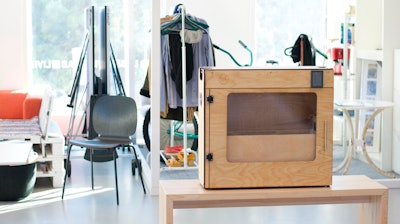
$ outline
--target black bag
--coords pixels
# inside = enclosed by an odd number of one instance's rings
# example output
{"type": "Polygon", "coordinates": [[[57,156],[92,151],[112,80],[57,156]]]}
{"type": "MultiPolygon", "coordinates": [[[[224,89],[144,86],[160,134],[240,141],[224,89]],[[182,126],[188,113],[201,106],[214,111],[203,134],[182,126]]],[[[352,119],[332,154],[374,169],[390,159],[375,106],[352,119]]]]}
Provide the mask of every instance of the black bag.
{"type": "Polygon", "coordinates": [[[315,64],[315,49],[312,43],[309,39],[307,35],[303,34],[300,34],[295,43],[292,47],[289,47],[285,49],[285,55],[290,56],[292,59],[294,63],[301,62],[303,63],[300,65],[309,66],[314,66],[315,64]],[[302,49],[301,45],[303,45],[303,60],[301,57],[301,49],[302,49]]]}

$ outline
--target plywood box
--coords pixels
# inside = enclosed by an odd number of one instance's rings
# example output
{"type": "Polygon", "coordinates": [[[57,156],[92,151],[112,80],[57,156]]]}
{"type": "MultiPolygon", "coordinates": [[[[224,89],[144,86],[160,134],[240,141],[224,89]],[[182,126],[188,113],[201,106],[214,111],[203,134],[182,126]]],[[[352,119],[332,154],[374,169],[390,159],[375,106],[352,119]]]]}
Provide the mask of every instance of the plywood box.
{"type": "Polygon", "coordinates": [[[292,68],[273,67],[269,68],[226,69],[222,68],[200,68],[199,89],[199,110],[198,114],[199,136],[199,179],[203,186],[210,189],[219,188],[295,187],[300,186],[329,186],[332,181],[332,149],[333,105],[333,70],[324,68],[310,67],[298,67],[292,68]]]}

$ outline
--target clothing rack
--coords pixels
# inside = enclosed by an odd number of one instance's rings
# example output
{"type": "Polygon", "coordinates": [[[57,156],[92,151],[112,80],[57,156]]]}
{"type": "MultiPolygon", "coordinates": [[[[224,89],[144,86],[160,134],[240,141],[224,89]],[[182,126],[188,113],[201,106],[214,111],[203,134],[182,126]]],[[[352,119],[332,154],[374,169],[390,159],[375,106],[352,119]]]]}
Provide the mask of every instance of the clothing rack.
{"type": "Polygon", "coordinates": [[[162,60],[160,64],[162,76],[160,78],[160,108],[161,116],[171,120],[171,128],[168,136],[170,139],[170,146],[174,146],[174,137],[179,136],[183,150],[179,150],[178,156],[179,160],[175,161],[176,157],[161,149],[160,155],[168,165],[165,169],[172,168],[185,169],[196,168],[196,164],[192,165],[192,156],[194,156],[196,162],[197,154],[195,150],[189,152],[191,140],[189,121],[194,114],[195,109],[198,105],[198,68],[202,66],[214,66],[215,63],[212,43],[208,29],[209,27],[206,21],[200,18],[187,14],[184,4],[178,4],[173,15],[161,18],[161,50],[162,60]],[[176,124],[177,119],[179,123],[179,130],[177,133],[176,124]]]}
{"type": "Polygon", "coordinates": [[[186,56],[185,35],[185,23],[186,9],[184,5],[180,3],[179,7],[181,12],[182,26],[182,30],[180,33],[181,37],[182,49],[181,47],[182,53],[182,97],[183,103],[182,101],[183,113],[183,136],[184,166],[186,169],[187,165],[187,155],[186,151],[187,147],[187,104],[186,100],[187,95],[186,84],[186,56]]]}
{"type": "MultiPolygon", "coordinates": [[[[162,170],[166,169],[171,170],[192,169],[197,168],[196,166],[192,167],[188,167],[187,145],[188,145],[187,140],[187,88],[186,81],[187,77],[186,70],[186,47],[185,38],[186,20],[185,22],[186,16],[186,7],[182,4],[178,4],[174,10],[174,14],[180,14],[181,18],[181,28],[179,33],[181,40],[181,53],[182,59],[181,57],[182,69],[182,113],[183,141],[183,150],[184,160],[183,167],[166,167],[162,170]]],[[[170,125],[171,134],[170,139],[171,139],[170,143],[173,144],[174,136],[173,129],[174,131],[174,125],[172,119],[170,125]]],[[[166,162],[167,160],[161,151],[161,156],[166,162]]]]}

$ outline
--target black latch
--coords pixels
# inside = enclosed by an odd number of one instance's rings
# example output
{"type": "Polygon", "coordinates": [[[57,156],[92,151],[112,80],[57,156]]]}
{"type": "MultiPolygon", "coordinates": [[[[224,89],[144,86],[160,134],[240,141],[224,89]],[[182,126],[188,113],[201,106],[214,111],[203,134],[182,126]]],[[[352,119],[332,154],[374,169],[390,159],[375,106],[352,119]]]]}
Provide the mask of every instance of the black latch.
{"type": "Polygon", "coordinates": [[[323,88],[323,81],[324,83],[323,77],[324,79],[323,71],[311,71],[311,88],[323,88]]]}
{"type": "Polygon", "coordinates": [[[211,95],[207,97],[207,102],[209,103],[213,103],[213,96],[211,95]]]}
{"type": "Polygon", "coordinates": [[[213,160],[213,156],[212,153],[208,153],[206,156],[206,158],[208,161],[212,161],[213,160]]]}

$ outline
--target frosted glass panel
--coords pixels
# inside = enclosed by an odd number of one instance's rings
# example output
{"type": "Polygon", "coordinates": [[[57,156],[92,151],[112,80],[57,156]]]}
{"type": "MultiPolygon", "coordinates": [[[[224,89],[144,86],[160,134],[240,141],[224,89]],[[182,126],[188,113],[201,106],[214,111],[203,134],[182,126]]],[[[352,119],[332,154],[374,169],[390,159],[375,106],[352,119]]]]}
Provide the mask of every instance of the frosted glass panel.
{"type": "Polygon", "coordinates": [[[235,93],[228,96],[228,115],[227,160],[230,162],[275,162],[300,161],[311,161],[315,159],[316,150],[315,141],[315,129],[317,96],[313,93],[235,93]]]}

